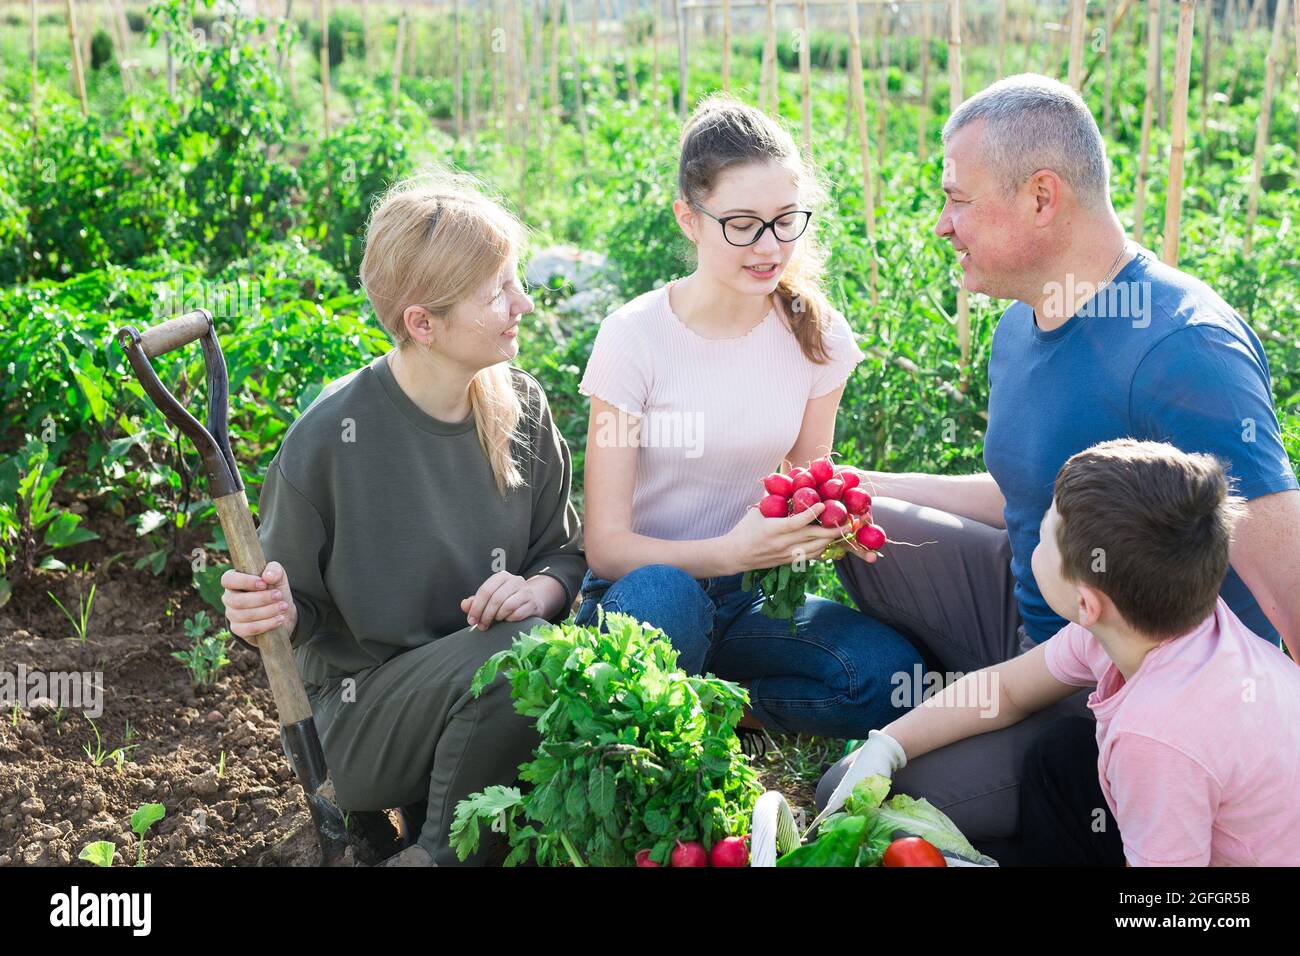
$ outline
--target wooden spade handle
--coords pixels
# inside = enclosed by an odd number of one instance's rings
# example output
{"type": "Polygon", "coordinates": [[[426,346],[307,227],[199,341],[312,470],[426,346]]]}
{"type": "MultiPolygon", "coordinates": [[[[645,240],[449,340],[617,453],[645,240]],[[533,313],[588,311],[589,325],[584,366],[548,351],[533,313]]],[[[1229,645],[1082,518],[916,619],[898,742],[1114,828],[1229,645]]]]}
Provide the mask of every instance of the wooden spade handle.
{"type": "Polygon", "coordinates": [[[204,310],[196,310],[147,329],[140,333],[141,346],[147,357],[153,358],[201,338],[211,328],[212,322],[210,314],[204,310]]]}
{"type": "MultiPolygon", "coordinates": [[[[289,631],[282,625],[255,637],[277,708],[280,725],[287,726],[312,717],[311,707],[291,652],[289,631]]],[[[228,545],[235,569],[244,574],[260,575],[266,566],[267,562],[255,528],[245,494],[242,490],[235,493],[215,498],[214,502],[228,545]]]]}

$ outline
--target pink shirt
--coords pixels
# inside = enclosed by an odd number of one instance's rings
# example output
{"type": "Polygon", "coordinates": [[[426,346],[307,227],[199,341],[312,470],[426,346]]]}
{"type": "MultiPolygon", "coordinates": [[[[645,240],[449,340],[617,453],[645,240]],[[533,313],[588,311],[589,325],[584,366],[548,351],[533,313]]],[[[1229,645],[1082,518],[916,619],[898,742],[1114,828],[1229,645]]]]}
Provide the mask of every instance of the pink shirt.
{"type": "Polygon", "coordinates": [[[764,493],[761,478],[776,469],[797,440],[808,402],[841,386],[863,356],[844,315],[832,309],[826,343],[831,362],[822,366],[805,358],[790,328],[773,309],[743,337],[708,339],[684,325],[669,307],[668,285],[635,297],[603,320],[579,390],[641,418],[640,435],[621,434],[614,421],[596,423],[595,440],[634,443],[639,446],[633,503],[633,532],[666,540],[696,540],[725,534],[764,493]]]}
{"type": "Polygon", "coordinates": [[[1129,865],[1300,865],[1300,668],[1276,647],[1250,632],[1220,597],[1214,613],[1189,634],[1167,640],[1149,653],[1128,683],[1094,636],[1078,624],[1066,625],[1046,643],[1046,664],[1057,681],[1078,686],[1097,684],[1087,703],[1097,718],[1100,784],[1119,828],[1129,865]]]}

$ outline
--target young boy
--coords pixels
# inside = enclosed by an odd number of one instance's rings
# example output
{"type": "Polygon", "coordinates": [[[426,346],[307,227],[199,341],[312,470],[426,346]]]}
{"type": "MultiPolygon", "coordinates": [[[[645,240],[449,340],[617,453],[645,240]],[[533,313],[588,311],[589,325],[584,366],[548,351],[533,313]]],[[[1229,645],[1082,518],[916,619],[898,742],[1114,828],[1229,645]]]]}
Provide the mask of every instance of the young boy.
{"type": "Polygon", "coordinates": [[[1252,634],[1217,595],[1228,566],[1232,526],[1244,511],[1230,492],[1222,465],[1209,455],[1183,453],[1169,444],[1121,439],[1100,444],[1072,456],[1056,475],[1054,502],[1042,520],[1041,541],[1031,557],[1034,575],[1051,609],[1072,622],[1029,653],[962,678],[868,738],[827,806],[837,808],[857,780],[875,772],[891,776],[911,758],[964,738],[1009,726],[1073,694],[1079,686],[1096,686],[1087,703],[1096,721],[1070,716],[1049,725],[1027,755],[1020,797],[1022,844],[1007,862],[1154,865],[1300,865],[1300,668],[1279,649],[1252,634]],[[994,688],[984,702],[974,688],[994,688]]]}

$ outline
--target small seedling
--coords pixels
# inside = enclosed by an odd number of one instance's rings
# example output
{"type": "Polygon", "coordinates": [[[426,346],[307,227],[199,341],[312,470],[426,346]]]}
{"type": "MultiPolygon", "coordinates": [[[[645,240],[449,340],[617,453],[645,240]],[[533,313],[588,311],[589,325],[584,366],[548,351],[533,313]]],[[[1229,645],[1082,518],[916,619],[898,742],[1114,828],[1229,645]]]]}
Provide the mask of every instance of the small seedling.
{"type": "Polygon", "coordinates": [[[207,688],[215,684],[217,672],[230,663],[227,653],[227,645],[230,635],[228,631],[223,630],[213,635],[204,635],[201,631],[197,636],[191,635],[193,644],[187,651],[172,651],[172,656],[184,663],[190,673],[191,683],[196,689],[207,688]]]}
{"type": "Polygon", "coordinates": [[[225,764],[225,759],[226,755],[223,748],[220,753],[217,771],[217,775],[218,779],[222,778],[224,774],[225,764]]]}
{"type": "Polygon", "coordinates": [[[147,830],[165,815],[165,806],[160,803],[148,803],[140,806],[133,814],[131,820],[131,826],[138,838],[138,858],[136,866],[144,866],[144,838],[147,830]]]}
{"type": "Polygon", "coordinates": [[[83,643],[87,641],[89,621],[96,592],[96,584],[92,582],[88,596],[83,596],[78,587],[78,594],[77,615],[74,617],[59,599],[52,592],[46,591],[48,595],[60,609],[73,628],[76,638],[83,643]]]}
{"type": "Polygon", "coordinates": [[[11,721],[13,728],[17,729],[20,710],[19,704],[15,702],[12,708],[11,717],[11,721]]]}
{"type": "Polygon", "coordinates": [[[79,854],[79,859],[85,860],[102,867],[111,867],[116,847],[111,841],[94,841],[83,847],[79,854]]]}
{"type": "Polygon", "coordinates": [[[99,767],[107,760],[115,760],[118,764],[120,773],[125,754],[124,750],[120,747],[112,751],[105,750],[99,730],[93,719],[86,718],[92,728],[95,738],[94,747],[88,742],[83,745],[83,750],[88,756],[93,766],[99,767]]]}
{"type": "Polygon", "coordinates": [[[205,610],[200,610],[194,617],[186,619],[183,623],[183,629],[187,637],[195,642],[206,635],[211,626],[211,622],[205,610]]]}
{"type": "Polygon", "coordinates": [[[140,745],[129,743],[135,735],[134,729],[130,725],[129,720],[127,720],[125,728],[123,745],[112,752],[109,756],[115,759],[119,775],[124,772],[124,764],[130,750],[135,749],[140,745]]]}

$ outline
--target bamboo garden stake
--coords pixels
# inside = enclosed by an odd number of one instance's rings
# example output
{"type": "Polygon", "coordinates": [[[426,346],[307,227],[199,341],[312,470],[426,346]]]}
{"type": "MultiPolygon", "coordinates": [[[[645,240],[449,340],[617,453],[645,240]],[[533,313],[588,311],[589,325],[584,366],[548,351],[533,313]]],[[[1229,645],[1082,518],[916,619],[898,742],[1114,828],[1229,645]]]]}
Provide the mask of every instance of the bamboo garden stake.
{"type": "Polygon", "coordinates": [[[921,78],[921,99],[918,112],[918,157],[923,163],[927,155],[927,129],[930,89],[929,91],[931,20],[930,3],[926,0],[922,0],[920,12],[921,45],[919,63],[921,78]]]}
{"type": "Polygon", "coordinates": [[[89,117],[88,104],[81,52],[81,45],[77,27],[74,0],[65,0],[73,70],[72,77],[80,102],[83,117],[89,117]]]}
{"type": "Polygon", "coordinates": [[[400,86],[400,80],[408,29],[407,13],[404,7],[399,16],[391,78],[391,109],[396,110],[400,86]]]}
{"type": "Polygon", "coordinates": [[[812,137],[811,128],[812,109],[811,104],[810,51],[810,39],[808,25],[808,5],[806,0],[800,0],[799,7],[800,24],[799,47],[799,57],[801,92],[801,106],[803,151],[806,160],[811,161],[812,152],[811,141],[812,137]]]}
{"type": "Polygon", "coordinates": [[[996,66],[997,80],[1006,76],[1005,65],[1005,51],[1007,35],[1008,7],[1008,0],[1000,0],[999,4],[997,25],[997,44],[996,66]]]}
{"type": "Polygon", "coordinates": [[[1086,30],[1086,0],[1072,0],[1070,15],[1070,38],[1068,76],[1068,84],[1077,91],[1082,87],[1084,38],[1086,30]]]}
{"type": "Polygon", "coordinates": [[[869,259],[869,286],[870,300],[873,307],[878,304],[878,267],[874,239],[875,232],[873,183],[865,106],[865,81],[862,68],[862,51],[857,8],[857,0],[847,0],[850,44],[848,59],[850,79],[850,95],[856,120],[862,169],[864,220],[867,250],[869,259]]]}
{"type": "Polygon", "coordinates": [[[1278,0],[1266,62],[1264,84],[1257,123],[1252,175],[1248,199],[1244,254],[1249,257],[1253,248],[1253,233],[1258,211],[1259,192],[1264,160],[1267,147],[1275,81],[1278,63],[1283,55],[1282,38],[1284,25],[1287,16],[1289,0],[1278,0]]]}
{"type": "Polygon", "coordinates": [[[453,94],[454,106],[453,111],[455,135],[458,140],[463,134],[463,72],[461,44],[460,15],[460,0],[453,0],[452,20],[453,88],[453,94]]]}
{"type": "Polygon", "coordinates": [[[688,89],[687,77],[688,71],[687,33],[685,19],[685,11],[682,6],[682,0],[670,0],[673,4],[677,37],[678,53],[678,107],[679,121],[684,123],[687,115],[688,89]]]}
{"type": "Polygon", "coordinates": [[[731,35],[731,17],[730,0],[722,0],[722,72],[721,76],[723,92],[730,92],[731,58],[731,48],[732,44],[731,35]]]}
{"type": "Polygon", "coordinates": [[[329,50],[328,0],[319,0],[320,34],[319,56],[320,60],[320,78],[322,94],[323,128],[325,136],[330,136],[331,130],[330,89],[329,50]]]}
{"type": "Polygon", "coordinates": [[[1174,95],[1171,136],[1170,166],[1166,202],[1165,229],[1162,260],[1168,265],[1177,266],[1178,256],[1188,103],[1196,0],[1180,0],[1175,66],[1174,95]]]}
{"type": "Polygon", "coordinates": [[[1107,32],[1103,39],[1104,80],[1103,85],[1103,129],[1107,137],[1113,137],[1114,133],[1113,116],[1113,91],[1112,48],[1113,30],[1111,29],[1113,0],[1106,0],[1103,22],[1107,32]]]}
{"type": "Polygon", "coordinates": [[[775,116],[776,112],[776,77],[777,73],[776,64],[776,0],[767,0],[767,34],[763,41],[763,63],[766,68],[763,73],[767,80],[767,100],[765,105],[761,99],[758,106],[775,116]]]}
{"type": "MultiPolygon", "coordinates": [[[[961,0],[949,0],[948,68],[950,92],[950,110],[954,113],[964,100],[961,65],[961,0]]],[[[968,293],[963,284],[959,284],[957,291],[957,320],[962,380],[964,384],[970,357],[970,326],[968,293]]]]}
{"type": "Polygon", "coordinates": [[[1154,92],[1160,68],[1160,54],[1159,8],[1161,0],[1148,0],[1147,35],[1147,59],[1146,86],[1140,139],[1138,171],[1135,186],[1133,239],[1140,244],[1143,238],[1143,224],[1151,132],[1154,113],[1154,92]]]}

